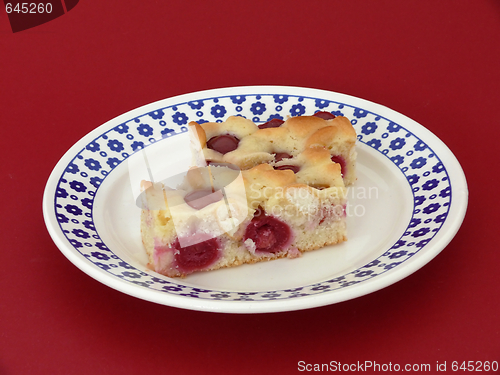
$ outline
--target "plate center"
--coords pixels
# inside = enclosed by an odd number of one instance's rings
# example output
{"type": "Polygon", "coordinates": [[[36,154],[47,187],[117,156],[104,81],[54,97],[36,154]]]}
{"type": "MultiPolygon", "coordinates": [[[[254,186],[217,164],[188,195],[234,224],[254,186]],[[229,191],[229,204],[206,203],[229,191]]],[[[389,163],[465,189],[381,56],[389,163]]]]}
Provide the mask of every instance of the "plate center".
{"type": "MultiPolygon", "coordinates": [[[[413,209],[413,195],[407,180],[400,170],[382,154],[359,142],[357,165],[358,181],[348,189],[349,204],[347,208],[348,242],[338,245],[330,246],[307,253],[296,259],[284,259],[189,275],[186,279],[178,279],[177,283],[199,288],[230,291],[255,292],[294,288],[321,282],[350,272],[368,263],[381,255],[398,240],[410,221],[413,209]]],[[[95,198],[93,214],[96,230],[112,252],[126,262],[142,271],[152,273],[147,267],[147,257],[142,245],[140,231],[140,209],[135,203],[140,180],[153,174],[157,181],[162,180],[162,171],[168,170],[170,175],[177,170],[186,170],[191,158],[189,148],[184,146],[187,140],[178,136],[171,139],[165,139],[132,156],[113,170],[100,187],[95,198]],[[148,170],[129,167],[143,163],[146,158],[148,170]]],[[[157,274],[161,278],[169,279],[157,274]]]]}

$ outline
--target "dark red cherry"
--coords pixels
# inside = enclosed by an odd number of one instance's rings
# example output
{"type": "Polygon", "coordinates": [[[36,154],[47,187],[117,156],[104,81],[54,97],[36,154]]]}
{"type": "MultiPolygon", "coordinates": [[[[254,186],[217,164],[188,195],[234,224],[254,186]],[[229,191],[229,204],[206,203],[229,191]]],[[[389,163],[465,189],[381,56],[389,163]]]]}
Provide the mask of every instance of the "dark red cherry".
{"type": "Polygon", "coordinates": [[[319,112],[317,112],[313,115],[316,117],[319,117],[325,120],[327,120],[334,119],[336,116],[329,112],[323,111],[319,112]]]}
{"type": "Polygon", "coordinates": [[[255,243],[256,249],[254,250],[259,251],[273,253],[283,250],[283,246],[289,241],[291,235],[291,231],[288,225],[272,216],[259,215],[259,216],[253,218],[249,225],[247,226],[244,237],[244,240],[250,239],[255,243]]]}
{"type": "Polygon", "coordinates": [[[272,128],[280,127],[284,122],[283,120],[279,119],[273,119],[271,120],[258,126],[259,129],[272,128]]]}
{"type": "Polygon", "coordinates": [[[277,162],[282,160],[283,159],[287,159],[292,158],[292,155],[291,155],[287,153],[275,153],[274,161],[277,162]]]}
{"type": "Polygon", "coordinates": [[[340,164],[341,168],[341,172],[343,176],[346,170],[346,162],[344,158],[342,156],[338,155],[333,155],[331,158],[332,161],[336,163],[340,164]]]}
{"type": "Polygon", "coordinates": [[[196,244],[181,248],[178,240],[172,245],[177,251],[175,257],[175,261],[180,268],[185,271],[194,271],[209,267],[217,259],[219,251],[219,244],[216,238],[212,238],[196,244]]]}
{"type": "Polygon", "coordinates": [[[213,137],[207,142],[207,147],[222,154],[225,154],[229,152],[233,151],[237,148],[239,143],[239,139],[233,136],[228,134],[224,134],[219,136],[213,137]]]}
{"type": "MultiPolygon", "coordinates": [[[[267,226],[263,226],[258,229],[257,233],[258,233],[257,237],[254,241],[256,245],[256,249],[261,250],[274,248],[275,245],[277,240],[275,235],[271,227],[267,226]]],[[[268,251],[272,252],[271,250],[268,251]]]]}
{"type": "Polygon", "coordinates": [[[296,165],[283,165],[279,166],[275,166],[274,169],[277,170],[291,170],[295,173],[299,172],[300,168],[300,166],[296,165]]]}
{"type": "Polygon", "coordinates": [[[185,202],[191,207],[195,209],[199,210],[211,204],[220,201],[223,197],[223,193],[219,190],[213,192],[209,189],[205,189],[203,190],[196,190],[189,193],[184,196],[185,202]]]}

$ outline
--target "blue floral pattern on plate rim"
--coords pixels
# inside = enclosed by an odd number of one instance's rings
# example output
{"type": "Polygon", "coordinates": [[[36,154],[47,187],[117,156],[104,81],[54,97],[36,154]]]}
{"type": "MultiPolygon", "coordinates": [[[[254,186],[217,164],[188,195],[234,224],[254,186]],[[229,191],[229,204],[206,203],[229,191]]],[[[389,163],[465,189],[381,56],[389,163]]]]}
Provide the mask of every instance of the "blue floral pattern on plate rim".
{"type": "Polygon", "coordinates": [[[327,293],[363,283],[398,267],[426,248],[447,221],[452,201],[452,187],[447,169],[440,157],[425,141],[401,124],[368,109],[354,105],[348,100],[334,100],[321,92],[296,90],[297,94],[276,90],[274,94],[264,90],[260,93],[247,93],[242,89],[237,95],[225,93],[223,88],[220,93],[214,89],[216,95],[203,96],[204,91],[194,100],[181,101],[141,113],[105,129],[75,154],[58,178],[56,190],[52,192],[52,205],[61,232],[70,246],[82,257],[114,278],[146,289],[177,296],[201,300],[251,302],[294,299],[327,293]],[[102,241],[94,224],[93,203],[100,186],[109,174],[120,164],[136,152],[154,143],[186,132],[188,122],[223,121],[228,115],[242,115],[259,124],[274,118],[312,114],[318,111],[327,111],[350,118],[358,134],[358,141],[382,154],[403,173],[413,193],[413,215],[404,233],[384,254],[353,271],[321,282],[296,288],[261,292],[245,292],[202,289],[183,284],[181,280],[170,279],[156,274],[142,271],[121,259],[102,241]]]}

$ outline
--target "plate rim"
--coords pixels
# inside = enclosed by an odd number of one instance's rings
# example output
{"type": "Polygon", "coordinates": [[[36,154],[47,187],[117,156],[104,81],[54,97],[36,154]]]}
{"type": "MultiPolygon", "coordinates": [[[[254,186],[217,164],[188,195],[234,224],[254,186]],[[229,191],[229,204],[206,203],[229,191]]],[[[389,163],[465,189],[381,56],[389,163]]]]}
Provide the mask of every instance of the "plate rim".
{"type": "Polygon", "coordinates": [[[43,192],[42,208],[44,220],[49,234],[60,251],[79,269],[101,283],[126,294],[155,303],[192,310],[227,313],[258,313],[292,311],[329,305],[356,298],[375,292],[407,277],[427,264],[443,250],[455,236],[464,220],[468,203],[468,190],[466,178],[460,163],[449,147],[437,136],[418,122],[386,106],[368,100],[337,92],[320,89],[292,86],[256,85],[218,88],[187,93],[166,98],[134,108],[107,121],[81,137],[62,156],[51,171],[43,192]],[[90,262],[82,262],[81,255],[65,242],[66,238],[62,238],[53,207],[53,199],[58,180],[67,164],[82,147],[92,139],[124,121],[166,106],[171,102],[189,101],[190,98],[215,96],[265,94],[275,94],[279,92],[292,95],[334,96],[339,100],[362,108],[368,106],[370,111],[391,119],[397,118],[399,123],[404,119],[404,128],[417,133],[419,138],[423,138],[427,144],[431,143],[431,149],[435,151],[439,150],[439,157],[446,167],[453,189],[458,189],[449,208],[449,214],[438,237],[431,247],[433,251],[420,252],[414,256],[414,260],[403,267],[397,267],[377,276],[365,284],[358,284],[325,293],[284,300],[246,301],[233,301],[198,299],[163,293],[126,282],[107,273],[90,262]]]}

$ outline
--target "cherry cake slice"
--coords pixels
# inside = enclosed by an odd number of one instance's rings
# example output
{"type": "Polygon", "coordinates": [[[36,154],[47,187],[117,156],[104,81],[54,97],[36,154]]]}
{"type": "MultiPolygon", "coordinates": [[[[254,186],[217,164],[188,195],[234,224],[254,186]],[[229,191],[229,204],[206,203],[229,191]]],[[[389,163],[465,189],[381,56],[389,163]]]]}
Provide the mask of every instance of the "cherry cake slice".
{"type": "Polygon", "coordinates": [[[306,121],[273,121],[260,127],[243,118],[228,119],[225,123],[194,125],[201,147],[210,163],[190,169],[181,185],[175,187],[145,182],[143,185],[141,223],[142,240],[149,258],[149,268],[168,277],[185,277],[193,272],[208,271],[281,258],[298,258],[305,252],[346,241],[346,214],[347,196],[345,176],[348,170],[353,173],[351,138],[345,148],[347,155],[327,147],[337,141],[339,132],[329,129],[325,123],[339,118],[325,112],[315,116],[302,116],[315,119],[306,121]],[[304,138],[298,142],[296,136],[302,132],[304,138]],[[338,136],[335,142],[327,137],[338,136]],[[304,124],[302,131],[297,127],[304,124]]]}

